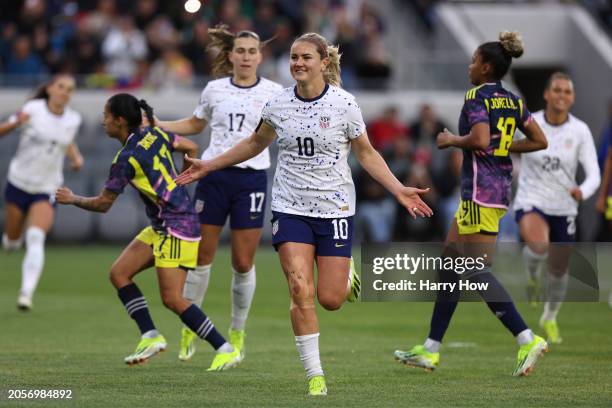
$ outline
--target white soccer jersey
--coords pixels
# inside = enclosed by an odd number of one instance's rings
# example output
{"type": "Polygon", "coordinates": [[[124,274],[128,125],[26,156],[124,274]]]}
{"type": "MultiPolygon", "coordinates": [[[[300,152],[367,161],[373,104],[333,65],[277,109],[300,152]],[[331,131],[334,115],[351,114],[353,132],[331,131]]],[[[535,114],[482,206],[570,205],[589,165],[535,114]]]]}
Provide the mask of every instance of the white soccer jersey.
{"type": "Polygon", "coordinates": [[[30,119],[22,127],[18,148],[9,166],[8,181],[18,188],[32,194],[40,193],[51,194],[63,183],[63,165],[66,149],[74,140],[82,119],[80,114],[66,106],[63,115],[56,115],[49,110],[45,99],[36,99],[27,102],[21,110],[30,115],[30,119]]]}
{"type": "MultiPolygon", "coordinates": [[[[264,78],[259,78],[255,85],[248,87],[243,87],[234,84],[231,77],[214,80],[208,83],[202,93],[199,103],[194,112],[194,116],[207,121],[211,128],[211,138],[209,147],[202,153],[202,159],[211,159],[230,149],[243,139],[250,136],[257,126],[261,118],[261,112],[266,102],[282,90],[282,86],[264,78]]],[[[243,168],[250,168],[258,170],[267,169],[270,165],[270,156],[267,148],[261,154],[235,166],[243,168]]]]}
{"type": "Polygon", "coordinates": [[[262,113],[262,119],[276,130],[279,152],[272,192],[272,211],[322,218],[339,218],[355,215],[355,191],[351,173],[347,160],[350,149],[350,141],[362,135],[366,129],[359,106],[351,94],[337,87],[326,85],[324,92],[319,97],[309,100],[298,97],[295,88],[287,88],[267,103],[262,113]]]}
{"type": "Polygon", "coordinates": [[[548,149],[522,154],[518,187],[513,208],[527,210],[536,207],[551,216],[573,216],[578,214],[578,203],[570,196],[570,190],[577,186],[575,177],[579,162],[583,167],[587,176],[580,186],[584,199],[590,198],[600,185],[600,175],[593,138],[588,126],[582,121],[570,114],[568,121],[558,127],[547,123],[542,110],[532,115],[542,129],[548,140],[548,149]]]}

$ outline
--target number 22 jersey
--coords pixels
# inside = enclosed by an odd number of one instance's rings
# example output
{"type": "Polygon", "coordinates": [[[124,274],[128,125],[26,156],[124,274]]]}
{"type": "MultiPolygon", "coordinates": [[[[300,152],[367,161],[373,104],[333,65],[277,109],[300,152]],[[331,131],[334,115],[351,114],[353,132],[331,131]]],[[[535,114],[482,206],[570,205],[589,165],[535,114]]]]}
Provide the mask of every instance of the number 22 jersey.
{"type": "Polygon", "coordinates": [[[484,207],[508,208],[511,197],[512,169],[512,161],[509,155],[509,150],[516,128],[523,130],[532,119],[530,112],[526,108],[522,99],[511,92],[503,88],[501,82],[483,84],[474,88],[467,92],[459,121],[459,129],[460,135],[468,135],[473,127],[480,122],[489,125],[490,135],[490,142],[485,150],[473,150],[463,149],[463,159],[461,179],[461,199],[470,200],[484,207]]]}

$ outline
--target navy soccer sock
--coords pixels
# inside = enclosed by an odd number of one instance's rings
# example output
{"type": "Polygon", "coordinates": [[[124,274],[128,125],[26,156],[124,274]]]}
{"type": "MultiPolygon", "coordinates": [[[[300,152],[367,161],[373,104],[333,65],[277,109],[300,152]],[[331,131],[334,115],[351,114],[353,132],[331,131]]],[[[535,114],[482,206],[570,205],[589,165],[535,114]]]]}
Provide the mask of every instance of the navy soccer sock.
{"type": "Polygon", "coordinates": [[[141,292],[135,283],[133,283],[118,289],[118,295],[131,318],[135,320],[142,334],[143,334],[151,330],[155,330],[155,326],[149,313],[146,300],[141,292]]]}
{"type": "Polygon", "coordinates": [[[193,304],[184,311],[184,312],[179,315],[184,324],[188,327],[201,338],[205,340],[211,344],[215,350],[219,349],[226,341],[224,337],[218,332],[212,322],[200,308],[193,304]]]}
{"type": "MultiPolygon", "coordinates": [[[[429,338],[436,341],[441,342],[444,335],[447,330],[458,303],[460,295],[459,289],[455,285],[455,290],[451,292],[450,290],[442,290],[438,291],[430,324],[429,338]]],[[[457,283],[457,276],[454,271],[445,271],[443,270],[438,273],[438,282],[457,283]]]]}

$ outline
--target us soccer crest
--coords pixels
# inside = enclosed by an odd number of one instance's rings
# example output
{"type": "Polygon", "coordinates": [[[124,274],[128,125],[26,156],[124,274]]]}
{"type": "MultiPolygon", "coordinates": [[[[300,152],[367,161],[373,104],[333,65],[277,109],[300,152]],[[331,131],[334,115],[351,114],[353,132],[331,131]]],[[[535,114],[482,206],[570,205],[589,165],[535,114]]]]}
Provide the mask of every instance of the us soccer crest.
{"type": "Polygon", "coordinates": [[[201,213],[204,207],[204,202],[205,201],[197,199],[195,203],[195,210],[197,213],[201,213]]]}
{"type": "Polygon", "coordinates": [[[277,220],[273,223],[272,228],[272,235],[276,235],[277,231],[278,233],[279,225],[279,220],[277,220]]]}
{"type": "Polygon", "coordinates": [[[329,128],[330,122],[331,120],[329,116],[321,116],[320,119],[320,127],[324,129],[329,128]]]}

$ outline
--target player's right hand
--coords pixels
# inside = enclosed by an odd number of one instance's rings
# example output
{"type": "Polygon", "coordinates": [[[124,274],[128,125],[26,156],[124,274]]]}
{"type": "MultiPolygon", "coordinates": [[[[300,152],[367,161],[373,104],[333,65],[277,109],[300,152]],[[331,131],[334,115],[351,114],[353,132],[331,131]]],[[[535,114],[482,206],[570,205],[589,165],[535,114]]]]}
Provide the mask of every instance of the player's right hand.
{"type": "Polygon", "coordinates": [[[195,158],[191,158],[185,155],[184,160],[186,165],[189,165],[189,167],[176,177],[175,182],[179,185],[184,185],[189,184],[198,180],[206,176],[210,171],[210,169],[207,161],[200,160],[195,158]]]}
{"type": "Polygon", "coordinates": [[[68,188],[64,186],[57,188],[55,195],[55,199],[57,203],[64,204],[71,204],[73,203],[74,195],[72,191],[68,188]]]}

